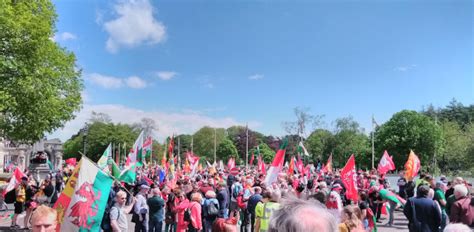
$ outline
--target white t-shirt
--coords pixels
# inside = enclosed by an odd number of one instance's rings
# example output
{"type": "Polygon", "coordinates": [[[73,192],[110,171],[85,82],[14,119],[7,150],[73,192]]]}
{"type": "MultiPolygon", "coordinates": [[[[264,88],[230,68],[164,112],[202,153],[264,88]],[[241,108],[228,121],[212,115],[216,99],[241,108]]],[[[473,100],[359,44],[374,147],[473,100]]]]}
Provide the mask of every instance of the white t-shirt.
{"type": "Polygon", "coordinates": [[[117,220],[118,227],[119,227],[121,232],[127,232],[128,230],[128,224],[127,219],[126,212],[124,212],[123,207],[121,207],[117,204],[116,204],[111,208],[110,215],[110,220],[117,220]]]}

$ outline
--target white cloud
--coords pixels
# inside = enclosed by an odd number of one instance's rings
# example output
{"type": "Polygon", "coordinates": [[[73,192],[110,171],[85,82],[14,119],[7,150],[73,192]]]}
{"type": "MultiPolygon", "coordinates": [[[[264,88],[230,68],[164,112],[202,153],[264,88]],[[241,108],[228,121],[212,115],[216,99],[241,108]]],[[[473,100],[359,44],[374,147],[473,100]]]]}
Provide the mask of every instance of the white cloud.
{"type": "Polygon", "coordinates": [[[50,38],[52,40],[57,42],[62,41],[74,40],[78,38],[77,37],[75,34],[68,32],[64,32],[59,34],[54,35],[54,37],[50,38]]]}
{"type": "Polygon", "coordinates": [[[116,89],[121,88],[125,86],[135,89],[140,89],[144,88],[148,86],[148,83],[144,80],[137,76],[132,76],[124,79],[116,77],[103,75],[101,74],[96,73],[92,73],[85,76],[85,79],[91,82],[96,85],[100,86],[107,89],[116,89]]]}
{"type": "Polygon", "coordinates": [[[106,49],[112,53],[117,53],[121,46],[130,48],[138,46],[142,44],[156,44],[164,41],[166,34],[166,30],[165,26],[154,18],[153,13],[154,9],[148,0],[128,0],[126,1],[122,1],[114,6],[115,13],[119,16],[117,18],[104,23],[104,27],[109,36],[109,37],[106,43],[106,49]]]}
{"type": "Polygon", "coordinates": [[[129,88],[140,89],[144,88],[148,85],[147,84],[144,80],[139,77],[135,76],[132,76],[126,79],[126,81],[127,86],[131,87],[129,88]]]}
{"type": "MultiPolygon", "coordinates": [[[[85,104],[82,110],[77,114],[75,119],[66,123],[64,128],[58,130],[49,135],[48,138],[60,138],[63,142],[70,138],[73,134],[77,133],[83,126],[86,121],[90,118],[92,111],[100,113],[104,113],[108,114],[114,123],[120,123],[131,124],[139,122],[143,118],[152,118],[158,126],[158,130],[154,132],[158,139],[161,140],[172,134],[183,134],[181,133],[191,134],[195,132],[203,126],[207,126],[223,128],[227,128],[234,125],[245,125],[245,122],[240,122],[232,117],[228,117],[214,118],[198,112],[177,112],[147,111],[131,108],[121,105],[115,105],[111,104],[103,105],[91,105],[85,104]]],[[[248,123],[251,128],[257,128],[261,126],[260,122],[253,121],[248,123]]]]}
{"type": "Polygon", "coordinates": [[[418,66],[416,65],[409,65],[407,66],[399,66],[394,68],[395,71],[404,72],[406,72],[416,68],[418,66]]]}
{"type": "Polygon", "coordinates": [[[171,71],[160,71],[155,74],[160,78],[160,79],[165,81],[170,80],[177,76],[178,74],[177,72],[171,71]]]}
{"type": "Polygon", "coordinates": [[[90,100],[90,95],[85,91],[87,90],[83,90],[82,92],[81,90],[81,96],[83,103],[86,103],[90,101],[91,99],[90,100]]]}
{"type": "Polygon", "coordinates": [[[104,88],[111,89],[121,88],[123,86],[123,82],[122,79],[116,77],[108,76],[96,73],[93,73],[86,76],[86,79],[95,84],[100,86],[104,88]]]}
{"type": "Polygon", "coordinates": [[[249,80],[259,80],[265,77],[263,76],[265,75],[259,74],[255,74],[248,77],[249,80]]]}

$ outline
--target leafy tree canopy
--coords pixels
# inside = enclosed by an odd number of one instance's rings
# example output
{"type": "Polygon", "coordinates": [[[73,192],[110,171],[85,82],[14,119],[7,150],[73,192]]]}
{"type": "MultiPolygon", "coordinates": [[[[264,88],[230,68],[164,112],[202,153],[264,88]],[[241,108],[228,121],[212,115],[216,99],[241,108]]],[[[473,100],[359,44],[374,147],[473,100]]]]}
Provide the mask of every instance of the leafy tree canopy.
{"type": "Polygon", "coordinates": [[[61,127],[68,121],[74,118],[74,113],[80,109],[82,103],[81,98],[82,82],[80,78],[80,72],[75,66],[76,59],[73,53],[68,51],[50,39],[54,34],[57,17],[52,2],[48,0],[38,0],[32,1],[20,0],[16,1],[6,0],[0,0],[0,130],[4,136],[12,140],[23,142],[33,142],[43,137],[46,132],[50,133],[61,127]]]}

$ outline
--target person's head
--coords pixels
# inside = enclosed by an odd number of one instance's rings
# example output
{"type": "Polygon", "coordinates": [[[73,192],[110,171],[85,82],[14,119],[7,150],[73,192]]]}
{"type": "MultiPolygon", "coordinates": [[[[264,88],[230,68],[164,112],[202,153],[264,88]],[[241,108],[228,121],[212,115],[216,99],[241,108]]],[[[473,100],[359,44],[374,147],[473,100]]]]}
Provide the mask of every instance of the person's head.
{"type": "Polygon", "coordinates": [[[28,182],[28,177],[23,176],[21,179],[21,184],[26,185],[28,182]]]}
{"type": "Polygon", "coordinates": [[[427,198],[432,199],[434,198],[434,192],[433,188],[430,188],[428,194],[427,198]]]}
{"type": "Polygon", "coordinates": [[[471,230],[467,225],[460,223],[451,223],[447,225],[443,231],[444,232],[471,232],[471,230]]]}
{"type": "Polygon", "coordinates": [[[462,184],[464,181],[462,177],[455,177],[453,180],[452,186],[453,185],[454,186],[458,184],[462,184]]]}
{"type": "Polygon", "coordinates": [[[191,200],[196,202],[201,203],[202,201],[202,195],[199,193],[192,193],[191,196],[191,200]]]}
{"type": "Polygon", "coordinates": [[[328,212],[322,205],[314,201],[306,201],[295,198],[284,199],[281,205],[281,208],[276,211],[271,215],[268,232],[275,232],[297,231],[314,232],[321,231],[330,232],[337,232],[338,230],[336,220],[333,215],[328,212]]]}
{"type": "Polygon", "coordinates": [[[368,196],[367,192],[363,191],[362,190],[359,194],[359,199],[362,201],[366,201],[368,200],[368,196]]]}
{"type": "Polygon", "coordinates": [[[127,195],[124,191],[121,190],[117,192],[116,195],[116,202],[120,205],[124,205],[126,201],[127,195]]]}
{"type": "Polygon", "coordinates": [[[402,177],[404,177],[405,173],[403,170],[399,172],[399,176],[402,177]]]}
{"type": "Polygon", "coordinates": [[[341,193],[342,189],[343,189],[341,185],[339,184],[334,184],[332,188],[332,190],[337,192],[340,193],[341,193]]]}
{"type": "Polygon", "coordinates": [[[216,193],[215,192],[211,190],[212,191],[207,191],[205,195],[207,199],[208,198],[209,199],[216,198],[216,193]]]}
{"type": "Polygon", "coordinates": [[[148,193],[148,192],[150,188],[148,185],[143,184],[141,185],[140,186],[140,192],[143,193],[148,193]]]}
{"type": "Polygon", "coordinates": [[[358,208],[357,206],[349,205],[345,207],[341,213],[341,222],[345,223],[350,229],[352,229],[357,228],[360,224],[361,223],[359,217],[360,219],[360,208],[357,212],[358,208]]]}
{"type": "Polygon", "coordinates": [[[279,202],[281,198],[281,194],[282,195],[280,190],[276,189],[276,190],[271,191],[270,197],[271,196],[270,200],[274,202],[279,202]]]}
{"type": "Polygon", "coordinates": [[[256,194],[261,194],[262,190],[261,188],[257,186],[257,187],[254,188],[255,195],[256,194]]]}
{"type": "Polygon", "coordinates": [[[427,197],[429,193],[430,187],[427,185],[424,184],[420,185],[417,189],[417,197],[427,197]]]}
{"type": "Polygon", "coordinates": [[[155,188],[151,191],[153,195],[154,196],[161,196],[161,192],[159,188],[155,188]]]}
{"type": "Polygon", "coordinates": [[[454,186],[454,194],[456,199],[457,199],[467,196],[468,192],[468,190],[466,186],[462,184],[459,184],[454,186]]]}
{"type": "Polygon", "coordinates": [[[46,206],[42,205],[39,205],[33,213],[31,218],[32,230],[34,232],[52,232],[56,230],[57,220],[57,212],[56,210],[46,206]]]}
{"type": "Polygon", "coordinates": [[[309,196],[308,199],[312,199],[316,200],[322,204],[326,204],[327,197],[325,193],[321,191],[319,191],[309,196]]]}

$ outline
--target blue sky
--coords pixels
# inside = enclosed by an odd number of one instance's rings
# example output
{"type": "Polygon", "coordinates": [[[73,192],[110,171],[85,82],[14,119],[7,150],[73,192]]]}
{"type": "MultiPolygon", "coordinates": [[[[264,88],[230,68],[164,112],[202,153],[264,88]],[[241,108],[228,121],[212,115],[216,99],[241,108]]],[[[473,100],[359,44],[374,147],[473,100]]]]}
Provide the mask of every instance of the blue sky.
{"type": "Polygon", "coordinates": [[[115,122],[133,123],[144,117],[154,118],[160,128],[155,135],[160,139],[172,133],[192,133],[204,125],[227,127],[234,124],[249,124],[251,128],[267,134],[283,135],[282,122],[294,120],[293,107],[309,107],[312,114],[325,114],[326,127],[332,128],[331,122],[337,118],[351,115],[369,132],[372,113],[380,124],[389,119],[393,113],[406,109],[421,110],[425,105],[445,106],[453,97],[464,104],[474,104],[473,1],[224,1],[91,1],[67,0],[55,2],[58,15],[57,32],[54,40],[75,53],[84,79],[84,107],[75,120],[67,123],[64,128],[51,135],[66,140],[81,127],[93,111],[108,113],[115,122]]]}

